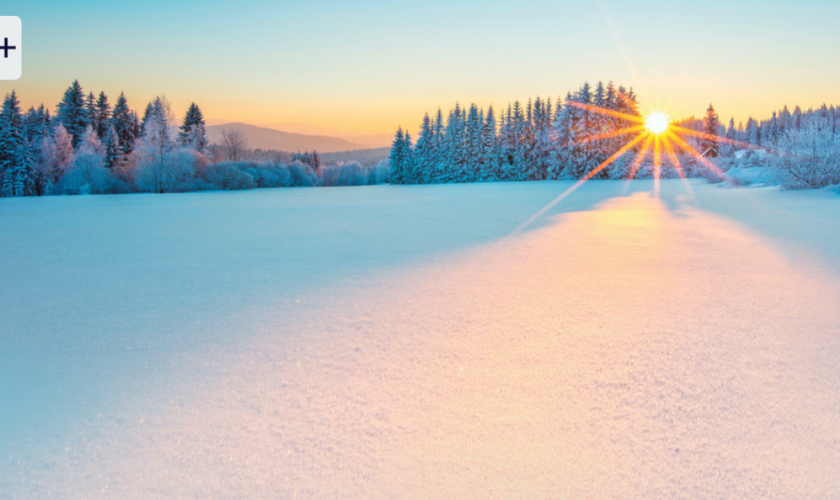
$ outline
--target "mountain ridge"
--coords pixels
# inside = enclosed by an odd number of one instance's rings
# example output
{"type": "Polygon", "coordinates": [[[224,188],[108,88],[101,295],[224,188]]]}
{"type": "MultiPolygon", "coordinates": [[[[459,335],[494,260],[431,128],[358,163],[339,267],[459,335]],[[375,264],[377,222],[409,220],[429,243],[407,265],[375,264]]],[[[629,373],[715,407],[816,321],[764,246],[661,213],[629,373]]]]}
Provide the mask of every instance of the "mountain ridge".
{"type": "Polygon", "coordinates": [[[228,123],[208,126],[206,128],[208,138],[211,143],[221,144],[222,130],[232,128],[239,128],[248,137],[248,147],[255,149],[270,149],[291,152],[316,150],[323,153],[369,149],[370,145],[359,144],[340,138],[328,136],[293,133],[239,122],[228,123]]]}

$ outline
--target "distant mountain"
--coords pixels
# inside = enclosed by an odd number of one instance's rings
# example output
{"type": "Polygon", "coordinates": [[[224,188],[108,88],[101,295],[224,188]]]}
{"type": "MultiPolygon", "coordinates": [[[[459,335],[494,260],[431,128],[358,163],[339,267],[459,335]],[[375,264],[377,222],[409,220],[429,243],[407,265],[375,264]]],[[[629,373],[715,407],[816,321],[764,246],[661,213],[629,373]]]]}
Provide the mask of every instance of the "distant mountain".
{"type": "Polygon", "coordinates": [[[206,127],[209,142],[221,144],[222,130],[228,128],[240,128],[248,138],[248,147],[254,149],[270,149],[291,152],[316,150],[323,153],[364,149],[368,146],[358,144],[342,139],[333,137],[292,133],[240,123],[219,124],[206,127]]]}

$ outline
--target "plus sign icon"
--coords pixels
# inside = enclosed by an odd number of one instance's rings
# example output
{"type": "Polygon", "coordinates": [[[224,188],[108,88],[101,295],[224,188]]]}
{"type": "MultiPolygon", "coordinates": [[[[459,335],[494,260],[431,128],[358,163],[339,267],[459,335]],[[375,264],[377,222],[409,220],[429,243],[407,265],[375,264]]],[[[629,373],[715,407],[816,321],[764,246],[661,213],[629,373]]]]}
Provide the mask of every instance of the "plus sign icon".
{"type": "Polygon", "coordinates": [[[16,80],[20,78],[22,73],[22,24],[20,18],[15,16],[0,16],[0,80],[16,80]]]}

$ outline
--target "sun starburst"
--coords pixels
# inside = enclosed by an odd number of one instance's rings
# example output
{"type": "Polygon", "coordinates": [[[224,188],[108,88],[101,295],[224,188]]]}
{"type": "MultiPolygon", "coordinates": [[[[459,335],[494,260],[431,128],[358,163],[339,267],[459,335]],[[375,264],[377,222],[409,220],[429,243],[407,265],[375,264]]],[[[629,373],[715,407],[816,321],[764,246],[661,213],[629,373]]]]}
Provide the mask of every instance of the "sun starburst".
{"type": "MultiPolygon", "coordinates": [[[[663,147],[668,159],[690,194],[692,190],[679,157],[681,151],[690,156],[699,164],[721,179],[734,185],[733,181],[720,168],[707,158],[708,151],[700,152],[686,141],[682,136],[692,136],[713,144],[725,144],[744,149],[767,149],[717,135],[685,128],[672,123],[666,113],[661,111],[651,112],[645,117],[623,113],[615,110],[569,100],[566,105],[586,111],[592,112],[622,120],[633,125],[613,131],[602,131],[577,142],[577,144],[589,144],[617,137],[636,134],[633,138],[606,160],[586,174],[573,185],[554,199],[515,230],[513,234],[518,233],[586,182],[597,175],[623,155],[635,151],[636,157],[627,173],[628,184],[634,179],[649,153],[653,148],[653,165],[654,189],[657,196],[662,169],[663,147]]],[[[631,108],[635,109],[636,103],[620,92],[618,96],[631,108]]]]}

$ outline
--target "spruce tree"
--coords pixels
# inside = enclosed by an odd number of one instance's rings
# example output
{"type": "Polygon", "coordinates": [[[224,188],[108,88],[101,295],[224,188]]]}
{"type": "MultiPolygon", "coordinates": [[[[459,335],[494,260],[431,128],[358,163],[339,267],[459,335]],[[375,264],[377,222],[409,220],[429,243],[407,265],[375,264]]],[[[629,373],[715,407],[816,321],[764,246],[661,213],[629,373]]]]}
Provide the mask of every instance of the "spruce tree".
{"type": "Polygon", "coordinates": [[[117,139],[117,135],[114,129],[113,125],[109,125],[102,140],[102,143],[105,150],[104,161],[106,168],[112,168],[118,164],[122,156],[122,152],[117,139]]]}
{"type": "MultiPolygon", "coordinates": [[[[715,110],[712,104],[710,104],[703,122],[704,127],[703,132],[709,136],[717,136],[719,133],[720,124],[718,115],[715,110]]],[[[705,136],[701,142],[701,153],[704,153],[710,149],[717,150],[717,145],[715,140],[705,136]]]]}
{"type": "Polygon", "coordinates": [[[481,171],[479,178],[482,181],[498,181],[498,154],[496,136],[496,124],[494,110],[491,104],[484,119],[481,134],[482,148],[484,155],[483,160],[480,167],[481,171]]]}
{"type": "Polygon", "coordinates": [[[205,128],[205,123],[202,112],[195,103],[192,103],[188,109],[179,133],[179,143],[184,146],[199,152],[204,152],[208,145],[205,128]]]}
{"type": "Polygon", "coordinates": [[[96,98],[92,90],[88,95],[85,102],[85,108],[89,121],[88,123],[93,129],[95,133],[98,129],[100,120],[97,109],[96,104],[96,98]]]}
{"type": "MultiPolygon", "coordinates": [[[[15,155],[13,166],[11,170],[12,184],[12,196],[19,197],[28,196],[34,194],[34,152],[30,142],[27,140],[22,140],[15,155]]],[[[24,131],[23,136],[27,135],[26,126],[24,126],[24,131]]]]}
{"type": "Polygon", "coordinates": [[[435,140],[434,133],[428,113],[426,113],[420,126],[420,130],[415,148],[415,170],[412,174],[412,182],[420,184],[428,183],[429,173],[433,170],[432,157],[432,152],[435,140]]]}
{"type": "Polygon", "coordinates": [[[113,110],[111,122],[119,149],[119,156],[117,163],[121,162],[125,157],[133,151],[136,137],[135,123],[136,117],[131,111],[127,104],[127,100],[123,91],[118,98],[113,110]]]}
{"type": "Polygon", "coordinates": [[[389,165],[391,176],[391,184],[404,184],[404,178],[403,162],[404,158],[404,137],[402,128],[399,127],[392,145],[389,157],[389,165]]]}
{"type": "Polygon", "coordinates": [[[445,134],[442,114],[442,110],[438,107],[433,127],[433,142],[430,151],[430,158],[429,160],[430,170],[426,175],[426,182],[431,183],[435,183],[440,182],[440,178],[443,176],[444,168],[445,134]]]}
{"type": "Polygon", "coordinates": [[[20,111],[19,103],[14,89],[11,93],[6,95],[0,115],[0,171],[4,172],[4,176],[3,195],[8,196],[13,195],[13,184],[12,169],[16,161],[18,152],[23,140],[24,121],[20,111]]]}
{"type": "Polygon", "coordinates": [[[404,136],[404,140],[402,148],[402,156],[401,160],[402,168],[402,184],[412,184],[414,181],[412,174],[415,169],[414,160],[414,151],[412,145],[410,134],[407,130],[404,136]]]}
{"type": "Polygon", "coordinates": [[[466,124],[465,143],[465,160],[461,166],[461,170],[457,175],[459,182],[475,182],[479,177],[482,155],[481,126],[482,126],[476,104],[472,104],[470,108],[466,124]]]}
{"type": "Polygon", "coordinates": [[[111,119],[111,109],[107,96],[104,91],[99,93],[95,106],[96,121],[92,124],[95,131],[100,140],[103,140],[111,124],[110,117],[111,119]]]}
{"type": "Polygon", "coordinates": [[[57,119],[65,128],[72,138],[74,147],[78,145],[87,127],[90,123],[90,118],[86,103],[85,95],[79,82],[76,79],[71,86],[66,90],[62,99],[58,106],[57,119]]]}

